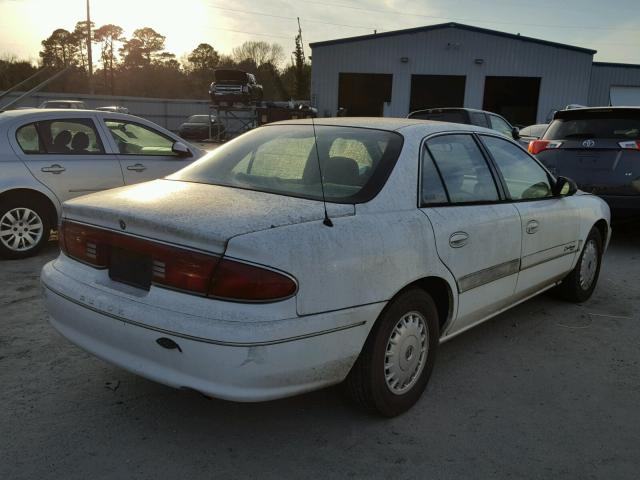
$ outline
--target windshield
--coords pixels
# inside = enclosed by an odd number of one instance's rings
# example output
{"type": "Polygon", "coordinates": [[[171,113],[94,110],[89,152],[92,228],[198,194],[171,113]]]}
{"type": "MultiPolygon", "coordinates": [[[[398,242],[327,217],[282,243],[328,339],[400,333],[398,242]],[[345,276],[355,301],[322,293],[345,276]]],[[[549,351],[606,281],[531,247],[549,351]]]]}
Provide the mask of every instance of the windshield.
{"type": "Polygon", "coordinates": [[[422,112],[418,111],[410,114],[409,118],[415,119],[430,120],[444,122],[467,124],[468,122],[465,115],[461,111],[453,110],[451,111],[429,112],[422,112]]]}
{"type": "Polygon", "coordinates": [[[402,147],[403,137],[394,132],[362,128],[316,125],[318,154],[315,148],[314,131],[311,125],[272,125],[262,127],[249,132],[210,153],[198,161],[168,178],[174,180],[221,185],[318,200],[322,200],[322,185],[327,200],[338,203],[359,203],[370,200],[382,187],[395,163],[402,147]],[[321,161],[323,186],[320,182],[320,170],[317,154],[321,161]]]}
{"type": "Polygon", "coordinates": [[[576,139],[585,138],[630,139],[635,140],[640,139],[640,109],[636,112],[630,111],[589,111],[581,112],[574,110],[568,118],[559,118],[554,120],[545,134],[543,138],[558,140],[576,138],[576,139]]]}

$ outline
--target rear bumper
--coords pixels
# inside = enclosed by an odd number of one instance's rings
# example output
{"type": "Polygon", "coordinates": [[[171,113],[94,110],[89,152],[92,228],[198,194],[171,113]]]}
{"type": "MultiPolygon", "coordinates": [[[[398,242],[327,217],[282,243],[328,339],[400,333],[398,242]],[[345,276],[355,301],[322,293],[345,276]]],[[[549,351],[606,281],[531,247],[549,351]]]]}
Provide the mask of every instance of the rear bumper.
{"type": "Polygon", "coordinates": [[[44,268],[41,276],[46,307],[50,315],[50,322],[59,332],[73,343],[104,360],[139,375],[172,387],[193,389],[213,397],[236,401],[262,401],[290,396],[337,383],[345,378],[359,354],[371,327],[383,305],[379,304],[316,315],[309,319],[316,325],[316,331],[292,337],[286,321],[264,322],[235,322],[234,329],[241,333],[251,329],[255,340],[247,341],[239,334],[237,342],[227,339],[221,340],[228,332],[230,322],[207,318],[206,329],[191,335],[180,328],[174,312],[149,307],[146,313],[134,318],[126,317],[128,299],[115,294],[109,295],[64,274],[50,262],[44,268]],[[168,325],[175,321],[176,330],[157,327],[158,315],[166,315],[168,325]],[[168,349],[156,342],[161,338],[167,338],[175,342],[180,348],[168,349]],[[343,326],[323,329],[335,323],[337,315],[344,321],[345,314],[350,321],[343,326]],[[257,340],[261,335],[266,341],[257,340]]]}

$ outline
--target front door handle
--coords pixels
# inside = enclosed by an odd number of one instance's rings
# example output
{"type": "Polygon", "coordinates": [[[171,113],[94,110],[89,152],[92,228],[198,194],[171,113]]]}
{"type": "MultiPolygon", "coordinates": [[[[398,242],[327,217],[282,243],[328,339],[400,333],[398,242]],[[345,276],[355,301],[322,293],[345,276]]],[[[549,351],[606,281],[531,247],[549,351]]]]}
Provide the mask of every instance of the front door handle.
{"type": "Polygon", "coordinates": [[[60,165],[58,164],[53,164],[52,166],[46,167],[41,168],[41,171],[47,173],[59,174],[65,171],[66,169],[60,165]]]}
{"type": "Polygon", "coordinates": [[[533,234],[537,232],[539,228],[539,222],[536,220],[530,220],[527,224],[526,228],[526,232],[529,234],[533,234]]]}
{"type": "Polygon", "coordinates": [[[469,235],[465,232],[455,232],[450,236],[449,243],[452,248],[460,248],[466,245],[469,239],[469,235]]]}
{"type": "Polygon", "coordinates": [[[146,168],[143,164],[137,163],[138,164],[126,166],[128,170],[130,170],[140,172],[141,172],[147,169],[146,168]]]}

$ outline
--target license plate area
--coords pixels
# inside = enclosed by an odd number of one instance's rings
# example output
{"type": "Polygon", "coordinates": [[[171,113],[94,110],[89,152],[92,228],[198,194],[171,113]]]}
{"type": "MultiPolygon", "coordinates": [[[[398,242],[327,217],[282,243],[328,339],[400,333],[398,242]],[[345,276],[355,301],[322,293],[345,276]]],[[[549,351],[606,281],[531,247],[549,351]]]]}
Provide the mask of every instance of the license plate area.
{"type": "Polygon", "coordinates": [[[152,257],[148,255],[132,252],[117,248],[112,248],[110,257],[109,276],[111,280],[127,284],[147,291],[150,289],[152,277],[152,257]]]}

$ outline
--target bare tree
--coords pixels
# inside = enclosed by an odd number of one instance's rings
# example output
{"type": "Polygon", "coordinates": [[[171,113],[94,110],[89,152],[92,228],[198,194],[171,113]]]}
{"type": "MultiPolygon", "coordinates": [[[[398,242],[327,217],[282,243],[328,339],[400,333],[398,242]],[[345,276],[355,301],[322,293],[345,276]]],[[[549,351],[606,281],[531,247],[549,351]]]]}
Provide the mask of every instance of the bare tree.
{"type": "Polygon", "coordinates": [[[284,54],[282,46],[276,43],[270,43],[262,41],[246,41],[240,46],[233,49],[232,54],[233,59],[238,63],[252,61],[259,67],[266,64],[270,64],[277,68],[282,62],[284,58],[284,54]]]}

